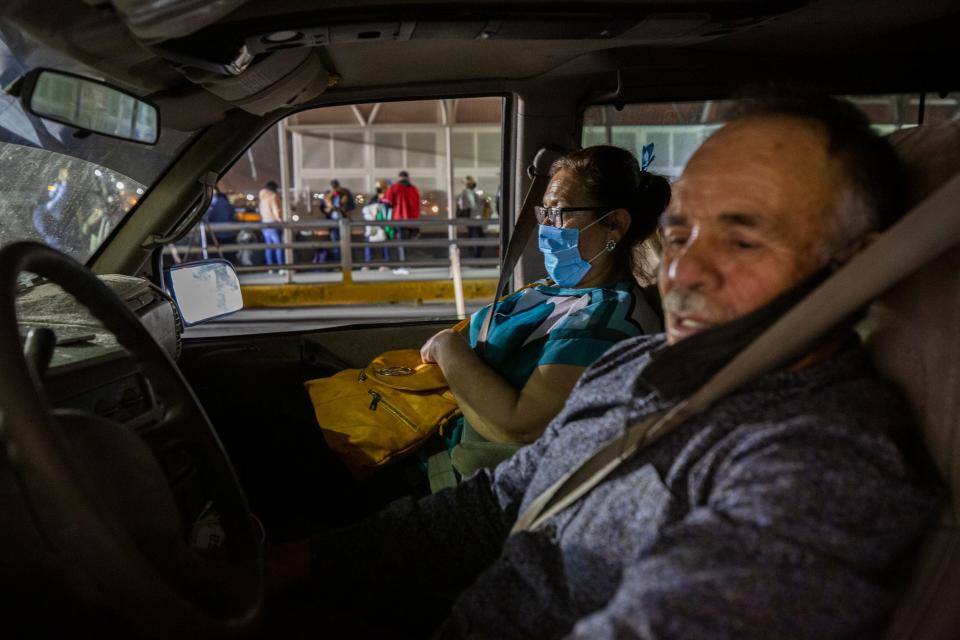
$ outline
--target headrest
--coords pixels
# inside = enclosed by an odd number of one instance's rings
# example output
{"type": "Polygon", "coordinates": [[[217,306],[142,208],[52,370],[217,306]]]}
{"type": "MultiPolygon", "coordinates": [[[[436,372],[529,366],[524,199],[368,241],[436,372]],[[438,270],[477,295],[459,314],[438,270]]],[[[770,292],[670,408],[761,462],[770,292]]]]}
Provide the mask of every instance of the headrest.
{"type": "Polygon", "coordinates": [[[925,125],[899,130],[889,135],[888,139],[894,146],[903,167],[907,184],[908,206],[915,205],[960,170],[960,120],[934,125],[925,125]]]}
{"type": "Polygon", "coordinates": [[[555,161],[565,155],[562,151],[553,147],[543,147],[537,151],[532,163],[527,170],[528,175],[531,179],[537,176],[545,177],[549,175],[550,168],[555,161]]]}
{"type": "MultiPolygon", "coordinates": [[[[960,516],[960,336],[956,329],[960,322],[960,250],[954,249],[934,260],[883,295],[872,307],[870,317],[873,327],[867,341],[878,369],[899,385],[910,401],[923,442],[940,476],[950,489],[953,515],[960,516]]],[[[897,131],[889,137],[897,152],[905,173],[908,206],[915,206],[960,170],[960,121],[897,131]]]]}

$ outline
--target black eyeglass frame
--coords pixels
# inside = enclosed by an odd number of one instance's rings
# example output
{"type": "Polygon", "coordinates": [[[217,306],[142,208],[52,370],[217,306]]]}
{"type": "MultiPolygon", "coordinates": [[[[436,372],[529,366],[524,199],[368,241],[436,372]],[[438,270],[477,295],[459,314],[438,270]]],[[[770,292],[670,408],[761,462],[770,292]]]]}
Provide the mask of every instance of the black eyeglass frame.
{"type": "Polygon", "coordinates": [[[534,213],[538,224],[544,225],[545,220],[549,219],[552,225],[558,227],[563,227],[563,213],[586,212],[604,212],[612,210],[617,207],[602,206],[580,207],[555,207],[534,206],[534,213]]]}

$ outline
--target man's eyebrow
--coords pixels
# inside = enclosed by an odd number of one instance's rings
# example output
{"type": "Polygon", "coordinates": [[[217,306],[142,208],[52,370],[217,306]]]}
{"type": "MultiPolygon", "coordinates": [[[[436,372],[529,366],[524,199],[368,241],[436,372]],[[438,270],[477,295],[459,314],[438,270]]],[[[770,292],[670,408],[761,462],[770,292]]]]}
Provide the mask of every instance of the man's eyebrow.
{"type": "Polygon", "coordinates": [[[688,222],[685,217],[679,214],[670,212],[664,212],[659,219],[659,223],[661,227],[672,226],[680,226],[684,225],[688,222]]]}
{"type": "Polygon", "coordinates": [[[752,228],[758,228],[767,226],[766,221],[762,217],[755,214],[740,212],[725,212],[718,215],[718,220],[726,226],[738,226],[752,228]]]}
{"type": "MultiPolygon", "coordinates": [[[[743,212],[726,212],[718,215],[716,220],[725,226],[732,227],[761,228],[769,226],[769,221],[762,216],[755,214],[743,212]]],[[[686,216],[673,212],[664,212],[660,217],[659,222],[662,227],[675,226],[689,226],[689,222],[686,216]]]]}

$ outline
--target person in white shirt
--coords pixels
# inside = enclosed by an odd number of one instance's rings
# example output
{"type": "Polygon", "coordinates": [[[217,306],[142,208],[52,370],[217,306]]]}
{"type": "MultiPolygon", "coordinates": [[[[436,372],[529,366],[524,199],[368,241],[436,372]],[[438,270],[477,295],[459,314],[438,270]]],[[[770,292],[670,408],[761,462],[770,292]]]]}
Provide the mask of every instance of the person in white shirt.
{"type": "MultiPolygon", "coordinates": [[[[282,222],[282,206],[277,183],[269,180],[259,192],[259,209],[261,221],[266,224],[282,222]]],[[[278,247],[265,249],[266,265],[283,265],[283,250],[278,247]]],[[[265,226],[261,231],[266,244],[281,244],[280,229],[265,226]]]]}

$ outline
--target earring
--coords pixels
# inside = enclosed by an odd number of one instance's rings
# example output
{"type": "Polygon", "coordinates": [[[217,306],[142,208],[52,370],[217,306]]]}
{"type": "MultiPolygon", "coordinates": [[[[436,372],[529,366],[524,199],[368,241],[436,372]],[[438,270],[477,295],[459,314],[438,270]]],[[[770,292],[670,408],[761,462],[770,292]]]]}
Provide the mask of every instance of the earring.
{"type": "Polygon", "coordinates": [[[612,252],[615,248],[617,243],[613,240],[608,240],[605,246],[605,250],[608,252],[612,252]]]}

